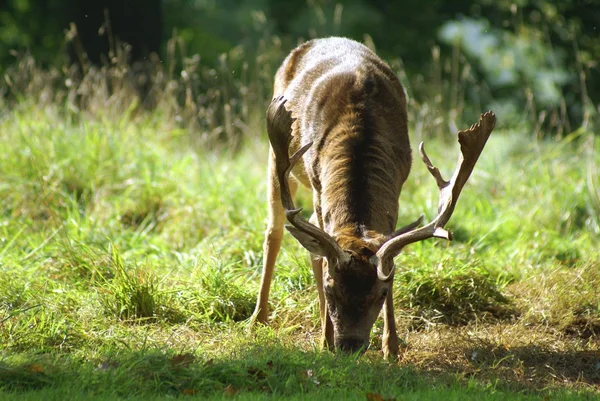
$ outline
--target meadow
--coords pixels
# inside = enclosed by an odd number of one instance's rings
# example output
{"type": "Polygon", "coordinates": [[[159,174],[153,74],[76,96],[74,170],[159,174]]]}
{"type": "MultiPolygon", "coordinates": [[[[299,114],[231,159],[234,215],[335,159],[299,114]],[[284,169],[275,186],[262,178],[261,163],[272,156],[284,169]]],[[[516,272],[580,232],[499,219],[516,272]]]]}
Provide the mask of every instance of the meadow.
{"type": "MultiPolygon", "coordinates": [[[[262,261],[262,244],[266,218],[266,165],[268,146],[263,118],[273,65],[270,58],[241,81],[213,70],[198,70],[194,59],[183,64],[190,74],[173,77],[168,68],[155,71],[151,107],[141,104],[121,62],[82,74],[41,70],[26,57],[7,78],[9,98],[1,103],[0,125],[0,400],[126,399],[266,399],[471,400],[597,399],[600,392],[600,143],[590,124],[560,135],[539,135],[541,127],[510,123],[497,111],[499,122],[461,196],[456,211],[447,226],[454,234],[454,241],[431,240],[409,246],[396,260],[395,296],[402,355],[398,361],[383,361],[380,350],[383,321],[376,322],[369,350],[362,356],[333,354],[319,349],[318,300],[307,253],[287,234],[278,261],[271,294],[271,325],[248,330],[248,320],[254,308],[262,261]],[[193,73],[219,80],[217,88],[202,92],[191,82],[193,73]]],[[[435,119],[440,99],[409,91],[413,151],[423,139],[432,160],[448,177],[458,158],[454,127],[465,128],[474,121],[452,120],[450,111],[435,119]]],[[[401,196],[399,226],[423,214],[433,219],[439,197],[435,183],[417,156],[401,196]]],[[[298,202],[308,216],[312,208],[308,191],[300,191],[298,202]]],[[[464,104],[461,80],[448,89],[464,104]]]]}

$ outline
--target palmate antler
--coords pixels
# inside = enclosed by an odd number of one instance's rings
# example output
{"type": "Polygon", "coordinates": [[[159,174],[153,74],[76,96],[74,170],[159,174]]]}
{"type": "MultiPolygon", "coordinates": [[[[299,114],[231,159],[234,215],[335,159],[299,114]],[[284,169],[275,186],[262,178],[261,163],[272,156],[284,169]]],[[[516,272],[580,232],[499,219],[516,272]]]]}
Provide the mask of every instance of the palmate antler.
{"type": "Polygon", "coordinates": [[[496,116],[490,111],[481,115],[479,122],[467,129],[458,132],[458,140],[461,150],[458,165],[450,181],[444,180],[439,171],[431,162],[424,149],[422,142],[419,147],[420,156],[437,183],[440,193],[440,198],[438,208],[438,214],[435,219],[425,226],[396,236],[384,243],[377,253],[380,266],[390,266],[390,269],[382,269],[389,272],[388,276],[393,274],[393,259],[406,245],[433,237],[444,238],[451,241],[452,236],[444,227],[451,217],[462,189],[469,177],[496,123],[496,116]]]}
{"type": "Polygon", "coordinates": [[[291,116],[291,114],[285,107],[286,100],[282,96],[274,98],[267,111],[267,119],[269,138],[276,162],[276,169],[280,187],[281,200],[286,212],[286,216],[290,224],[298,230],[308,234],[320,243],[327,251],[330,256],[340,259],[345,257],[345,253],[333,238],[323,230],[302,218],[300,214],[302,208],[296,208],[293,201],[289,186],[289,174],[294,166],[312,145],[312,141],[303,146],[290,157],[289,154],[290,145],[292,138],[292,131],[291,127],[294,120],[291,116]]]}

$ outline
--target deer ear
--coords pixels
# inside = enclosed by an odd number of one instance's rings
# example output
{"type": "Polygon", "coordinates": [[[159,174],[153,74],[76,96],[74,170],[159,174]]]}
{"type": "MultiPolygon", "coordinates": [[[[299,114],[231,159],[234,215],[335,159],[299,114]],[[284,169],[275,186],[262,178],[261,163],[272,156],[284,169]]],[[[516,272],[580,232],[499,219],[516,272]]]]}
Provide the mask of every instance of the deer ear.
{"type": "Polygon", "coordinates": [[[325,251],[325,249],[318,240],[309,234],[290,225],[285,225],[286,229],[292,234],[304,248],[308,250],[311,254],[323,257],[328,256],[325,251]]]}

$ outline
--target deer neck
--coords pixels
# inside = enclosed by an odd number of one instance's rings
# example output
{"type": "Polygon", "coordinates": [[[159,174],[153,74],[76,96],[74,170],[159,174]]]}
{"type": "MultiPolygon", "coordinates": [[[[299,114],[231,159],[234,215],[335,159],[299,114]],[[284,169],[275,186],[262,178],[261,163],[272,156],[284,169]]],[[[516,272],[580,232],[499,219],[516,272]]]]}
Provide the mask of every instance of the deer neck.
{"type": "Polygon", "coordinates": [[[383,155],[379,148],[377,128],[367,113],[352,114],[335,129],[330,131],[324,145],[319,162],[320,168],[319,180],[321,185],[319,198],[322,228],[334,237],[347,238],[370,238],[374,236],[367,232],[377,232],[385,235],[393,230],[396,223],[398,204],[398,190],[393,190],[394,182],[381,180],[382,166],[376,164],[385,163],[381,156],[383,155]]]}

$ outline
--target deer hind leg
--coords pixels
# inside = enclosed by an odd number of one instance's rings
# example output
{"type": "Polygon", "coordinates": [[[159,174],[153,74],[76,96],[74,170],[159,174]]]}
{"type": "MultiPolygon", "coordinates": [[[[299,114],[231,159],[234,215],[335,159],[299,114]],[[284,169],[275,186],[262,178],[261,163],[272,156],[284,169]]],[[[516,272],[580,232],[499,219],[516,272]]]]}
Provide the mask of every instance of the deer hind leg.
{"type": "Polygon", "coordinates": [[[399,345],[397,331],[395,321],[393,305],[393,293],[391,285],[384,305],[384,328],[382,342],[382,347],[385,358],[397,358],[399,353],[399,345]]]}
{"type": "MultiPolygon", "coordinates": [[[[269,157],[268,178],[268,220],[263,247],[263,267],[260,288],[258,295],[256,307],[252,317],[252,322],[266,323],[268,319],[268,301],[272,279],[276,261],[280,248],[283,236],[283,230],[285,219],[285,212],[281,200],[279,185],[275,165],[275,158],[272,150],[269,157]]],[[[292,196],[294,196],[298,185],[295,180],[290,179],[289,185],[292,196]]]]}

